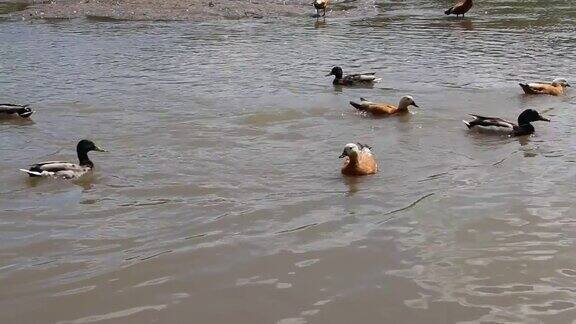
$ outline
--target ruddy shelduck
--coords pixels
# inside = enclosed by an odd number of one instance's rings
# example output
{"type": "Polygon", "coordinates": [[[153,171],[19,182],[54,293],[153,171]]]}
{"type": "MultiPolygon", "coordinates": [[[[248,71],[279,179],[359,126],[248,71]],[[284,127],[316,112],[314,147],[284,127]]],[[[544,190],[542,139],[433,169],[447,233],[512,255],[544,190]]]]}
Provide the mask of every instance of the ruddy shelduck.
{"type": "Polygon", "coordinates": [[[530,109],[526,109],[518,116],[518,124],[496,117],[488,117],[470,114],[474,119],[470,121],[463,121],[469,129],[490,129],[500,133],[504,133],[513,136],[520,136],[533,134],[535,130],[531,122],[538,121],[545,121],[550,122],[550,120],[540,115],[537,111],[530,109]]]}
{"type": "Polygon", "coordinates": [[[374,174],[378,171],[378,166],[369,146],[358,143],[350,143],[345,146],[342,155],[341,153],[340,158],[346,158],[345,162],[341,170],[342,174],[350,176],[358,176],[374,174]]]}
{"type": "Polygon", "coordinates": [[[375,103],[368,101],[364,98],[360,98],[360,103],[350,101],[350,105],[359,110],[377,116],[387,116],[408,113],[409,111],[408,107],[410,106],[419,107],[415,102],[412,96],[407,95],[401,98],[399,102],[398,106],[393,105],[385,103],[375,103]]]}
{"type": "Polygon", "coordinates": [[[455,5],[444,12],[447,15],[454,14],[458,16],[461,15],[464,17],[465,13],[467,13],[473,6],[473,1],[471,0],[462,0],[458,2],[455,5]]]}
{"type": "Polygon", "coordinates": [[[565,94],[567,87],[570,87],[570,85],[565,79],[561,78],[557,78],[552,81],[552,83],[529,83],[527,84],[523,83],[519,83],[523,90],[527,94],[544,94],[553,95],[557,96],[565,94]]]}

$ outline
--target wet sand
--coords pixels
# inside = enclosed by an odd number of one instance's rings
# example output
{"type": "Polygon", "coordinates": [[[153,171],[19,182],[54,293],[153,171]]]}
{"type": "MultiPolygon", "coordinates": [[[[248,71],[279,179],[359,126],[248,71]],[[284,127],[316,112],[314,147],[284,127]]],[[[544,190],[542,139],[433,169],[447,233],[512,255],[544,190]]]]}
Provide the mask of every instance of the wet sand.
{"type": "MultiPolygon", "coordinates": [[[[198,21],[218,19],[267,18],[307,16],[312,16],[316,13],[310,0],[266,0],[192,0],[188,1],[178,0],[157,1],[149,0],[69,0],[49,2],[25,1],[17,2],[30,5],[23,10],[12,13],[12,16],[28,19],[65,19],[82,18],[128,20],[198,21]]],[[[373,7],[373,1],[356,1],[349,5],[336,5],[328,12],[328,16],[348,16],[358,14],[359,9],[373,7]]],[[[0,3],[16,3],[5,1],[0,3]]]]}

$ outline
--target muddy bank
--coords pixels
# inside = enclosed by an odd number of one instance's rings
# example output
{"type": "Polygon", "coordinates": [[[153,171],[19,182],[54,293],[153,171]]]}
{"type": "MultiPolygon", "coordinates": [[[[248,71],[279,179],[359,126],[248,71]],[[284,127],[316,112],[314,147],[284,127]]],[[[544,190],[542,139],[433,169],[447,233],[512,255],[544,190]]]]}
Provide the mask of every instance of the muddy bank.
{"type": "MultiPolygon", "coordinates": [[[[185,0],[167,0],[163,1],[149,0],[72,0],[50,1],[15,1],[8,2],[0,0],[0,3],[19,3],[18,10],[7,14],[11,16],[26,19],[64,19],[81,18],[131,20],[186,20],[197,21],[217,19],[268,18],[306,16],[313,16],[315,12],[310,0],[185,0]],[[28,5],[23,8],[22,4],[28,5]]],[[[374,7],[373,1],[345,1],[347,2],[332,5],[326,16],[336,17],[358,15],[362,11],[369,10],[374,7]]]]}

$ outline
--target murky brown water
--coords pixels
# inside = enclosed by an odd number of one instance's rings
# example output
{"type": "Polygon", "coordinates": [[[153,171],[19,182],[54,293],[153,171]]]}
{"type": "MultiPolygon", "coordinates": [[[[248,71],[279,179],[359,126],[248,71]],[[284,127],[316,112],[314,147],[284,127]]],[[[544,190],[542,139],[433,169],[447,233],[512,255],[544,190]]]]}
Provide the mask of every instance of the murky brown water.
{"type": "Polygon", "coordinates": [[[563,76],[574,82],[576,7],[566,1],[482,1],[465,20],[448,19],[442,13],[449,1],[414,1],[380,2],[377,17],[362,19],[330,19],[318,29],[310,19],[186,23],[98,22],[83,20],[47,22],[0,22],[0,101],[31,103],[37,111],[31,123],[0,121],[0,322],[5,323],[358,323],[440,323],[477,322],[568,323],[576,318],[576,212],[574,135],[576,91],[564,97],[523,97],[517,82],[563,76]],[[111,152],[90,154],[98,168],[94,175],[76,184],[59,181],[31,181],[17,169],[37,160],[75,158],[74,143],[84,137],[91,138],[111,152]],[[514,118],[523,108],[535,108],[552,118],[552,124],[540,123],[533,138],[511,139],[468,134],[461,120],[470,112],[514,118]],[[352,140],[371,143],[383,169],[378,175],[347,180],[339,175],[341,147],[352,140]],[[356,114],[347,102],[360,96],[395,103],[403,94],[412,94],[421,107],[405,118],[372,119],[356,114]],[[334,89],[325,74],[337,63],[349,71],[377,71],[384,80],[373,89],[334,89]]]}

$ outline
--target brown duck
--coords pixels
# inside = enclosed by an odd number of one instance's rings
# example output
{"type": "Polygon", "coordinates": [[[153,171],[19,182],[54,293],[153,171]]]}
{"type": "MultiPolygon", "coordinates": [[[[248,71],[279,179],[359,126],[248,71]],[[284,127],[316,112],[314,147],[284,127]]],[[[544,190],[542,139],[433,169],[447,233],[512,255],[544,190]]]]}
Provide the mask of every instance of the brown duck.
{"type": "Polygon", "coordinates": [[[341,153],[340,158],[347,158],[341,170],[342,174],[350,176],[358,176],[374,174],[378,171],[378,166],[376,162],[369,146],[358,143],[350,143],[345,146],[342,155],[341,153]]]}
{"type": "Polygon", "coordinates": [[[447,15],[454,14],[458,16],[461,15],[464,17],[465,13],[466,13],[471,9],[473,5],[473,1],[471,0],[461,0],[458,2],[452,7],[445,11],[446,16],[447,15]]]}
{"type": "Polygon", "coordinates": [[[559,78],[553,80],[552,83],[519,83],[523,90],[527,94],[544,94],[553,95],[557,96],[565,94],[566,88],[571,86],[565,79],[559,78]]]}
{"type": "Polygon", "coordinates": [[[377,116],[386,116],[407,113],[409,112],[408,107],[412,105],[412,106],[419,107],[414,101],[412,96],[407,95],[401,98],[398,106],[393,105],[384,103],[375,103],[368,101],[364,98],[360,98],[360,103],[350,101],[350,104],[357,109],[368,113],[377,116]]]}

